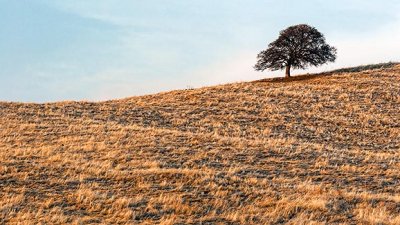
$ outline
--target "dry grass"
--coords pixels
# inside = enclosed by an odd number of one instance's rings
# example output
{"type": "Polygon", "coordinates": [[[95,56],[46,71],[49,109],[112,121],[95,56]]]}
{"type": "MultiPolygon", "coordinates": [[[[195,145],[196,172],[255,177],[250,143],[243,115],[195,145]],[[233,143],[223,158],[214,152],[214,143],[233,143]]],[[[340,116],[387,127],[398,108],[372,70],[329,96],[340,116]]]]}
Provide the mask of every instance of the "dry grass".
{"type": "Polygon", "coordinates": [[[0,224],[59,224],[63,223],[74,224],[251,224],[400,224],[400,65],[388,68],[296,79],[291,82],[256,82],[232,84],[192,90],[178,91],[98,103],[82,102],[65,102],[45,104],[0,103],[0,224]]]}

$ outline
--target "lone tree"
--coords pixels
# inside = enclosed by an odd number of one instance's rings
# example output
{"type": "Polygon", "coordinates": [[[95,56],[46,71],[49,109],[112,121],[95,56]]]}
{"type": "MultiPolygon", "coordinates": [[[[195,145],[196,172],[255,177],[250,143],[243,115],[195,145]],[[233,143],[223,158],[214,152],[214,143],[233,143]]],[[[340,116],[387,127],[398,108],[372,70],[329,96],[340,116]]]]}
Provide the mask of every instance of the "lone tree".
{"type": "Polygon", "coordinates": [[[323,35],[315,28],[305,24],[301,24],[299,25],[292,26],[280,32],[279,38],[273,42],[269,44],[268,49],[260,52],[257,57],[258,61],[254,68],[257,71],[263,71],[267,69],[274,71],[286,68],[286,77],[290,77],[290,71],[292,67],[296,69],[304,69],[310,66],[316,66],[324,64],[328,62],[334,62],[336,59],[336,48],[327,44],[323,35]]]}

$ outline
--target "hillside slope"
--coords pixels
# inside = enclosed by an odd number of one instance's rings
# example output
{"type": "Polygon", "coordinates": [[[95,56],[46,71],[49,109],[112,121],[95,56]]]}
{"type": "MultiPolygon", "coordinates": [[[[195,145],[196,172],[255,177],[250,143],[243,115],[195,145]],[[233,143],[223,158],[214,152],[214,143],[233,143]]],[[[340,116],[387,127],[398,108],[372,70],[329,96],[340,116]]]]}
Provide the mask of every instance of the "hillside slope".
{"type": "Polygon", "coordinates": [[[84,223],[203,224],[239,224],[318,223],[377,223],[400,224],[400,65],[390,68],[307,77],[289,82],[273,80],[231,84],[192,90],[185,90],[97,103],[83,102],[67,102],[43,104],[0,103],[0,224],[17,222],[34,223],[84,223]]]}

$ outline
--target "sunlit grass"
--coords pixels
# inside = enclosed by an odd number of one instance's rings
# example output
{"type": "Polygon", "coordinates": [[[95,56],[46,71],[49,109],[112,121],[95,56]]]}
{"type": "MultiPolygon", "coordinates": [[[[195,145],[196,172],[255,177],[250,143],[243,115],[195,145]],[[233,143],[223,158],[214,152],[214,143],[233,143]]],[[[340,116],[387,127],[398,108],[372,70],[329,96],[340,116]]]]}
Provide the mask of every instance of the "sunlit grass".
{"type": "Polygon", "coordinates": [[[192,90],[178,91],[98,103],[82,102],[64,102],[45,104],[0,103],[0,223],[42,224],[90,224],[94,223],[109,224],[208,224],[271,224],[275,223],[310,224],[342,223],[349,224],[399,224],[400,194],[400,93],[400,65],[343,72],[326,76],[306,76],[287,82],[276,80],[231,84],[192,90]]]}

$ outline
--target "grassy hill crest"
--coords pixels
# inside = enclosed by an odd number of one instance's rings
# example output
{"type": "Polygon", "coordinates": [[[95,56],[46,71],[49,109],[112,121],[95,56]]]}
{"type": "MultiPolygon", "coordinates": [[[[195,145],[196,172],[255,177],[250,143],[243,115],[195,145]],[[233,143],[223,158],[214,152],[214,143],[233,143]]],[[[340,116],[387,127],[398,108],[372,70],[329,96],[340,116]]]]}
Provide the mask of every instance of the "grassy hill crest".
{"type": "Polygon", "coordinates": [[[400,94],[400,64],[392,63],[339,70],[322,74],[293,77],[289,80],[280,78],[161,93],[102,102],[61,102],[41,104],[0,102],[0,223],[18,223],[133,224],[278,224],[282,223],[301,224],[347,223],[352,224],[400,224],[400,218],[400,94]]]}

